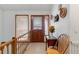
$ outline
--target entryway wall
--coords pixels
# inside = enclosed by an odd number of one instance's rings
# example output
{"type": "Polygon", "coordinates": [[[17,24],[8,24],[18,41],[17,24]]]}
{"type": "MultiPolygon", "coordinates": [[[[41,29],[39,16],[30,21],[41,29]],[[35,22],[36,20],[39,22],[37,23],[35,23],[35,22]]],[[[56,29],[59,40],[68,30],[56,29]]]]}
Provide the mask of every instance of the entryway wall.
{"type": "Polygon", "coordinates": [[[3,26],[2,14],[2,10],[0,10],[0,41],[2,41],[3,35],[3,29],[2,24],[3,26]]]}
{"type": "Polygon", "coordinates": [[[70,29],[70,17],[69,19],[70,15],[70,5],[68,4],[61,4],[65,6],[64,7],[68,8],[67,9],[67,14],[65,18],[61,18],[59,14],[60,10],[59,12],[59,4],[56,4],[52,6],[51,14],[53,15],[53,19],[50,20],[50,23],[55,26],[55,31],[53,35],[57,37],[61,34],[64,33],[69,35],[70,29]],[[59,21],[58,22],[54,22],[55,17],[58,13],[59,17],[59,21]]]}
{"type": "MultiPolygon", "coordinates": [[[[58,11],[58,4],[56,4],[52,6],[52,10],[51,11],[43,10],[43,11],[39,10],[38,12],[37,10],[3,10],[1,11],[2,14],[0,14],[2,18],[2,22],[1,22],[3,24],[1,30],[4,30],[2,31],[3,33],[2,33],[2,36],[4,36],[2,39],[2,40],[7,40],[7,39],[10,39],[11,37],[15,36],[15,16],[16,14],[28,14],[29,15],[29,20],[31,15],[49,15],[52,14],[53,16],[55,16],[55,14],[59,13],[59,11],[58,11]]],[[[68,10],[67,10],[67,16],[64,19],[59,20],[59,22],[54,23],[56,25],[56,29],[54,35],[57,37],[63,32],[63,33],[69,33],[69,29],[70,27],[69,27],[70,21],[69,21],[69,5],[67,5],[67,8],[68,10]]],[[[52,20],[50,20],[50,23],[52,23],[53,24],[53,19],[52,20]]],[[[30,26],[30,23],[29,23],[29,26],[30,26]]],[[[30,27],[29,27],[29,30],[30,30],[30,27]]],[[[29,21],[30,22],[30,20],[29,21]]]]}
{"type": "MultiPolygon", "coordinates": [[[[0,29],[3,30],[2,33],[3,31],[2,36],[5,36],[1,39],[5,40],[9,39],[14,36],[15,36],[15,15],[18,14],[29,14],[29,19],[30,19],[30,15],[44,15],[53,14],[51,15],[56,16],[54,15],[59,13],[58,8],[58,4],[54,4],[56,5],[52,6],[52,10],[51,11],[43,10],[44,11],[38,10],[40,11],[34,10],[2,10],[1,13],[3,14],[0,14],[2,18],[2,25],[3,23],[2,27],[4,27],[0,29]]],[[[67,16],[65,18],[61,18],[61,20],[59,20],[59,22],[54,23],[55,26],[56,24],[56,29],[54,34],[57,38],[62,32],[65,33],[69,33],[69,28],[70,28],[69,24],[70,26],[69,13],[69,5],[66,5],[67,9],[67,16]]],[[[53,20],[53,19],[49,22],[53,24],[53,20]]],[[[30,24],[28,25],[30,26],[30,24]]],[[[29,28],[30,31],[30,27],[29,28]]],[[[31,20],[29,20],[29,21],[30,21],[31,20]]]]}
{"type": "Polygon", "coordinates": [[[70,24],[71,22],[70,35],[72,40],[78,42],[79,42],[79,4],[71,4],[70,7],[70,22],[71,20],[70,24]]]}
{"type": "MultiPolygon", "coordinates": [[[[34,11],[31,10],[31,11],[27,11],[27,10],[4,10],[2,11],[2,16],[4,17],[2,19],[3,20],[3,25],[2,24],[3,27],[2,30],[3,30],[3,35],[4,37],[2,38],[2,40],[8,40],[8,39],[11,39],[12,37],[15,36],[15,16],[16,14],[28,14],[29,15],[29,19],[30,19],[30,15],[49,15],[50,14],[50,11],[45,11],[45,10],[44,11],[37,11],[37,10],[36,11],[35,10],[34,11]]],[[[30,23],[29,23],[29,26],[30,26],[30,23]]],[[[29,30],[30,30],[30,27],[29,27],[29,30]]],[[[29,21],[30,21],[30,20],[29,21]]]]}

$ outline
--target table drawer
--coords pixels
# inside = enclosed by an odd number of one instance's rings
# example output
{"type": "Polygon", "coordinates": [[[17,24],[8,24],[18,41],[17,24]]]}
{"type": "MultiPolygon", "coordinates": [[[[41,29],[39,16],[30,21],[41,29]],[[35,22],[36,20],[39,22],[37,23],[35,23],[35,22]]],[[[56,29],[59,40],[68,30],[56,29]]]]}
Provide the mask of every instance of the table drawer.
{"type": "Polygon", "coordinates": [[[57,40],[47,40],[48,46],[54,46],[57,40]]]}

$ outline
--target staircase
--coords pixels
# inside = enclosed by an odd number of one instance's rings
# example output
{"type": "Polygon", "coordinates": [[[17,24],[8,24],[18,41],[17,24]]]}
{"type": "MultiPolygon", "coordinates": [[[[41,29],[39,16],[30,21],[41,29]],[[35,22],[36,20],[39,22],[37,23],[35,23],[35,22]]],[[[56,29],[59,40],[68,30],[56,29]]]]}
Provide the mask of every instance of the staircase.
{"type": "MultiPolygon", "coordinates": [[[[22,41],[18,39],[25,38],[25,35],[26,37],[28,33],[29,34],[29,32],[24,34],[18,37],[19,38],[14,37],[10,40],[9,41],[1,42],[0,45],[0,54],[23,54],[24,53],[26,49],[29,44],[29,41],[22,41]]],[[[30,39],[28,35],[28,38],[25,40],[30,39]]]]}

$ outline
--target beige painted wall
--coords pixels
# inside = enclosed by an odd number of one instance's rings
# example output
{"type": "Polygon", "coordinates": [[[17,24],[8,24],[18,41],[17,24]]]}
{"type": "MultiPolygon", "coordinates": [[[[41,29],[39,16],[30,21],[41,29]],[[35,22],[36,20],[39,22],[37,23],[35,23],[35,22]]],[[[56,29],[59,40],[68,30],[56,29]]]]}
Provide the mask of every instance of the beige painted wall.
{"type": "Polygon", "coordinates": [[[67,16],[64,18],[62,18],[59,16],[59,21],[58,22],[54,22],[55,16],[58,14],[59,15],[59,10],[58,6],[60,5],[56,4],[54,5],[53,5],[51,13],[52,13],[53,17],[52,21],[51,19],[50,22],[51,24],[55,26],[55,31],[53,35],[57,37],[61,34],[65,33],[69,35],[70,25],[70,21],[69,17],[70,11],[69,13],[70,8],[69,10],[69,5],[67,4],[63,5],[67,8],[67,16]]]}
{"type": "MultiPolygon", "coordinates": [[[[4,34],[3,40],[7,40],[13,38],[11,37],[15,36],[15,15],[18,14],[23,14],[36,15],[46,15],[50,14],[50,11],[28,11],[24,10],[20,11],[14,10],[16,11],[9,10],[5,10],[7,11],[3,11],[3,29],[1,30],[4,30],[3,33],[4,31],[3,36],[4,34]]],[[[30,19],[30,17],[28,18],[30,19]]],[[[29,21],[30,21],[31,20],[29,20],[29,21]]],[[[30,26],[30,25],[29,24],[29,26],[30,26]]],[[[29,27],[29,29],[30,29],[30,28],[29,27]]]]}

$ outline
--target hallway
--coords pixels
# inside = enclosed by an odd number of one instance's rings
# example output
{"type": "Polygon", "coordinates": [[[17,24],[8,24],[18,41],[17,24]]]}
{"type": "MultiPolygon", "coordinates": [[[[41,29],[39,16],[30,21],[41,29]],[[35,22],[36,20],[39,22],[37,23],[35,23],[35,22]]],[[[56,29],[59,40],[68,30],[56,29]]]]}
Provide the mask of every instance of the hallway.
{"type": "Polygon", "coordinates": [[[30,43],[27,48],[25,54],[46,54],[45,45],[45,43],[30,43]]]}
{"type": "Polygon", "coordinates": [[[67,4],[9,4],[11,5],[5,4],[1,4],[0,7],[0,53],[3,54],[47,54],[47,51],[45,50],[46,44],[43,42],[47,42],[47,37],[45,36],[48,36],[52,38],[48,38],[49,42],[51,40],[53,40],[53,36],[57,38],[58,40],[60,36],[62,34],[67,34],[69,36],[70,42],[70,47],[69,45],[68,49],[69,47],[68,54],[78,53],[79,55],[79,25],[78,27],[79,23],[79,15],[78,17],[79,13],[79,5],[67,4]],[[41,42],[39,43],[36,42],[41,42]]]}

